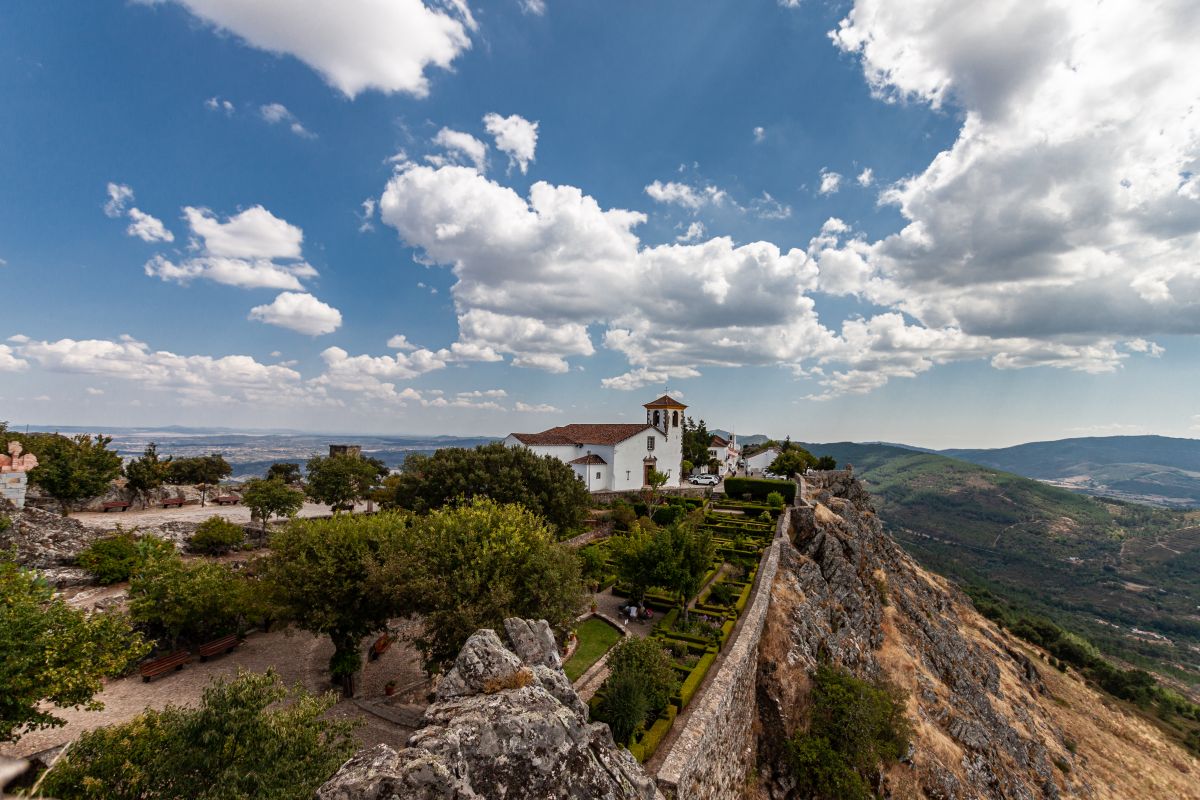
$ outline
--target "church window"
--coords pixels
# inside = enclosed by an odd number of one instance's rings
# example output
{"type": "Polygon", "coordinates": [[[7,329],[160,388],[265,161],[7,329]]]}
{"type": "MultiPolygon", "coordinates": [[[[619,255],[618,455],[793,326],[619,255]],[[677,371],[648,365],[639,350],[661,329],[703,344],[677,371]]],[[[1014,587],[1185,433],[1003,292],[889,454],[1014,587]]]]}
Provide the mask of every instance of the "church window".
{"type": "Polygon", "coordinates": [[[672,414],[672,424],[675,428],[679,426],[679,412],[675,410],[672,414]]]}
{"type": "Polygon", "coordinates": [[[660,423],[660,412],[656,410],[653,413],[653,425],[657,427],[660,423]]]}
{"type": "Polygon", "coordinates": [[[653,451],[655,446],[655,437],[649,436],[647,439],[647,451],[653,451]]]}

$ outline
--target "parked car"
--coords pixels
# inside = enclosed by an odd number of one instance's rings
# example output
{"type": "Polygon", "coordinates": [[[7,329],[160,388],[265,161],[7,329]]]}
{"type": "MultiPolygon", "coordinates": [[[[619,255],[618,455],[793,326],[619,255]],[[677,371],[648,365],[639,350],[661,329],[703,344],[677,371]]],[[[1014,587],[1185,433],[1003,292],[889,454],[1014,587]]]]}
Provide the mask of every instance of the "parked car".
{"type": "Polygon", "coordinates": [[[720,481],[719,475],[711,474],[703,474],[701,475],[695,475],[690,478],[689,482],[694,485],[717,485],[720,481]]]}
{"type": "Polygon", "coordinates": [[[766,479],[779,479],[781,476],[769,471],[763,471],[762,477],[766,479]]]}

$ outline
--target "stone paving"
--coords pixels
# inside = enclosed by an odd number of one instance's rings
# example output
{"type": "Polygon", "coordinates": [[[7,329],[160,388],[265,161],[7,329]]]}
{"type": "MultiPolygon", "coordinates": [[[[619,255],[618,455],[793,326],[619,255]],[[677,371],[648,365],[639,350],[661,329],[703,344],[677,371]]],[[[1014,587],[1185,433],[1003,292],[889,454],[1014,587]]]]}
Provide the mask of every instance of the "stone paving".
{"type": "MultiPolygon", "coordinates": [[[[144,510],[132,508],[124,512],[72,512],[71,517],[90,526],[113,530],[119,525],[125,528],[136,526],[153,527],[169,522],[201,522],[213,516],[220,516],[231,522],[247,525],[251,523],[251,510],[242,504],[221,506],[211,502],[206,506],[186,505],[180,508],[165,509],[158,507],[151,507],[144,510]]],[[[296,516],[303,518],[329,516],[331,512],[329,506],[306,502],[296,516]]],[[[366,504],[359,504],[354,511],[366,510],[366,504]]]]}

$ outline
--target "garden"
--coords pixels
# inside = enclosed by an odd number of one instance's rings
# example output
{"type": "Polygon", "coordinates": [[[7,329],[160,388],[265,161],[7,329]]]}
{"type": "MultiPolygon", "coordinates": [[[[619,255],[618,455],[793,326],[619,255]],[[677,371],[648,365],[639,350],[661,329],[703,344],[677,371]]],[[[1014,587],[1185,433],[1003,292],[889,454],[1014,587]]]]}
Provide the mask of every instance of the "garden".
{"type": "MultiPolygon", "coordinates": [[[[689,498],[669,498],[653,509],[641,504],[612,509],[617,531],[609,538],[581,550],[585,580],[596,592],[606,591],[655,611],[659,617],[648,637],[614,641],[608,660],[611,675],[589,701],[592,718],[609,723],[617,742],[627,747],[640,762],[652,757],[680,714],[689,705],[722,649],[726,646],[748,602],[762,553],[771,543],[783,504],[779,494],[767,502],[722,499],[704,502],[689,498]]],[[[602,657],[592,640],[589,665],[602,657]]],[[[576,658],[584,648],[583,624],[577,632],[581,639],[576,658]]]]}

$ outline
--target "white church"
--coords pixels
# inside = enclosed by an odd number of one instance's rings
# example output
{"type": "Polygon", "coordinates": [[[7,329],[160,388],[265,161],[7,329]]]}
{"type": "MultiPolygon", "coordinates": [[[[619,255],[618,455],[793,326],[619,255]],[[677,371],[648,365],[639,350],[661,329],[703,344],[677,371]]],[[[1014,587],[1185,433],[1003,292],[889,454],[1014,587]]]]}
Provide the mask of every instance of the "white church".
{"type": "Polygon", "coordinates": [[[646,423],[572,424],[556,427],[537,433],[511,433],[504,440],[505,445],[511,447],[523,446],[540,455],[551,455],[569,464],[591,492],[632,490],[643,488],[652,469],[668,476],[667,486],[679,485],[681,477],[683,422],[686,405],[667,395],[645,404],[646,423]]]}

